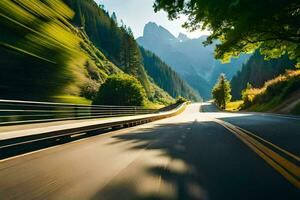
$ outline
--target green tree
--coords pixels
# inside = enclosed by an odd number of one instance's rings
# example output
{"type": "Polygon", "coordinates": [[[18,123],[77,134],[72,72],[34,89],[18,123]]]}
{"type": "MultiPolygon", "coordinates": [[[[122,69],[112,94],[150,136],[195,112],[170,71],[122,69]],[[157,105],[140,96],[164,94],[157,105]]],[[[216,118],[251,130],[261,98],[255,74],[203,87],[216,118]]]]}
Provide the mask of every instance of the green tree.
{"type": "Polygon", "coordinates": [[[118,25],[118,20],[115,12],[113,12],[111,16],[111,18],[115,24],[117,27],[118,25]]]}
{"type": "Polygon", "coordinates": [[[108,77],[105,83],[101,86],[95,99],[92,104],[114,105],[135,106],[143,106],[146,100],[146,93],[143,87],[139,81],[135,78],[129,75],[125,74],[119,74],[117,75],[113,75],[108,77]]]}
{"type": "Polygon", "coordinates": [[[163,9],[168,12],[170,18],[173,19],[182,14],[188,15],[189,19],[184,26],[192,30],[201,29],[209,29],[212,33],[204,44],[211,44],[215,39],[222,42],[216,46],[215,57],[229,62],[231,57],[239,56],[241,52],[247,53],[252,52],[256,49],[260,49],[260,51],[267,59],[280,57],[285,54],[288,54],[289,58],[298,62],[297,66],[300,67],[300,23],[299,25],[300,17],[299,0],[257,0],[253,1],[245,0],[190,0],[156,0],[154,7],[156,11],[163,9]]]}
{"type": "Polygon", "coordinates": [[[132,32],[130,28],[123,27],[122,29],[123,33],[122,35],[123,35],[121,43],[120,60],[122,69],[127,73],[134,76],[138,78],[140,74],[139,75],[139,71],[142,66],[142,60],[141,62],[142,57],[138,46],[134,38],[133,37],[132,32]]]}
{"type": "Polygon", "coordinates": [[[218,81],[214,87],[212,91],[212,95],[215,102],[215,103],[223,109],[225,109],[228,102],[230,102],[231,98],[231,88],[230,83],[226,78],[224,74],[221,74],[218,81]]]}

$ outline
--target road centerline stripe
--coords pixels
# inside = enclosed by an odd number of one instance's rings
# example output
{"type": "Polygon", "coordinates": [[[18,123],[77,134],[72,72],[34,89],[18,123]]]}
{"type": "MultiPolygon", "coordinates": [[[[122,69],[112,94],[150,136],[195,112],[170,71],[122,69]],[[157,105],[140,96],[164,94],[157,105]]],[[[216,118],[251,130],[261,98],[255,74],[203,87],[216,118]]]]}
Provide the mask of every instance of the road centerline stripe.
{"type": "Polygon", "coordinates": [[[280,147],[260,137],[246,130],[239,127],[235,127],[246,133],[256,138],[257,138],[262,141],[273,147],[278,150],[294,159],[299,162],[300,162],[300,157],[299,157],[296,155],[292,153],[287,151],[288,150],[283,149],[280,147]]]}
{"type": "MultiPolygon", "coordinates": [[[[299,182],[300,175],[300,168],[296,165],[291,162],[278,154],[272,150],[265,146],[254,138],[253,137],[254,133],[251,138],[248,134],[246,133],[250,131],[244,132],[241,130],[236,126],[218,119],[213,118],[212,120],[221,125],[231,132],[236,136],[249,147],[272,167],[278,172],[293,185],[297,188],[300,189],[300,180],[299,182]]],[[[288,152],[289,154],[286,155],[293,155],[293,154],[279,147],[284,153],[288,152]]],[[[270,145],[273,147],[277,149],[275,145],[270,145]]],[[[273,144],[269,142],[268,142],[265,140],[268,144],[273,144]]]]}

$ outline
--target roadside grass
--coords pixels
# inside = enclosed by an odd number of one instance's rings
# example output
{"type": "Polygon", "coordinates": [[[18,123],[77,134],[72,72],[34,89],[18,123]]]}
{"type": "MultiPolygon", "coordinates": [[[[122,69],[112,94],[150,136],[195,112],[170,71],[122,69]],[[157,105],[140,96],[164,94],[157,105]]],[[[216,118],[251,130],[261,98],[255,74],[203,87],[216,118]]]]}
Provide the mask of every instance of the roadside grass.
{"type": "Polygon", "coordinates": [[[144,107],[148,109],[160,109],[164,107],[165,107],[165,105],[157,103],[151,102],[152,101],[148,101],[144,103],[144,107]]]}
{"type": "MultiPolygon", "coordinates": [[[[74,96],[70,95],[63,95],[61,96],[54,96],[53,98],[55,102],[62,103],[78,104],[91,105],[92,103],[92,101],[87,99],[83,97],[74,96]]],[[[147,101],[144,105],[145,108],[150,109],[159,109],[165,107],[165,105],[157,103],[151,102],[152,101],[147,101]]]]}
{"type": "Polygon", "coordinates": [[[62,103],[78,104],[91,105],[92,101],[87,99],[83,97],[74,96],[70,95],[64,95],[60,96],[55,96],[53,97],[55,102],[62,103]]]}
{"type": "Polygon", "coordinates": [[[300,88],[300,70],[295,70],[293,71],[287,71],[286,73],[266,82],[262,88],[254,88],[248,89],[243,93],[243,97],[244,103],[242,107],[243,110],[260,112],[264,112],[269,111],[277,107],[295,91],[300,88]]]}
{"type": "Polygon", "coordinates": [[[241,108],[242,103],[243,105],[243,101],[241,100],[237,100],[239,101],[236,101],[228,103],[225,110],[228,111],[239,111],[241,108]]]}
{"type": "Polygon", "coordinates": [[[269,111],[273,109],[282,103],[283,100],[282,100],[281,96],[278,96],[272,99],[271,100],[271,101],[264,103],[259,104],[259,103],[253,105],[246,109],[245,110],[249,111],[258,112],[262,112],[269,111]]]}
{"type": "Polygon", "coordinates": [[[291,114],[300,115],[300,103],[298,104],[297,104],[291,112],[291,114]]]}

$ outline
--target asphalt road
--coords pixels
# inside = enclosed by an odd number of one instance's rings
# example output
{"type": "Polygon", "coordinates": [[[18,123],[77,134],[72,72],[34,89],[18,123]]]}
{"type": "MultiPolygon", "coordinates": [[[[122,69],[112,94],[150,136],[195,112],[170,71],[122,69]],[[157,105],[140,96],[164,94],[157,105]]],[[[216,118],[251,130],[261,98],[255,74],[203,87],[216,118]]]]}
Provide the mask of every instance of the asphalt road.
{"type": "Polygon", "coordinates": [[[161,200],[174,199],[195,200],[296,200],[300,200],[300,118],[248,113],[229,113],[219,112],[212,104],[204,103],[200,109],[200,104],[191,104],[184,112],[178,116],[131,128],[117,131],[49,148],[0,161],[0,199],[68,199],[77,200],[88,199],[145,200],[156,199],[161,200]]]}

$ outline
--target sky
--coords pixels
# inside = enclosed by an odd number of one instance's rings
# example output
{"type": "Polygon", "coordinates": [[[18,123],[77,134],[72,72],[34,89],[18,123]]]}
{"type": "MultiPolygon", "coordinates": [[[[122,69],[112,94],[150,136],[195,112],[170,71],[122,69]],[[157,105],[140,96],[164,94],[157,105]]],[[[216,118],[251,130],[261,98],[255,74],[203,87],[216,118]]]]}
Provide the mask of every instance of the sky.
{"type": "Polygon", "coordinates": [[[122,19],[126,25],[130,26],[136,38],[143,35],[143,30],[145,25],[149,22],[154,22],[170,31],[173,35],[178,36],[179,33],[184,33],[190,38],[196,38],[202,35],[208,35],[208,31],[200,31],[190,32],[182,27],[182,25],[188,17],[183,16],[179,19],[173,21],[169,21],[166,12],[162,11],[155,13],[153,7],[154,0],[95,0],[96,2],[104,5],[105,9],[109,11],[110,13],[115,12],[117,16],[119,21],[122,19]]]}

